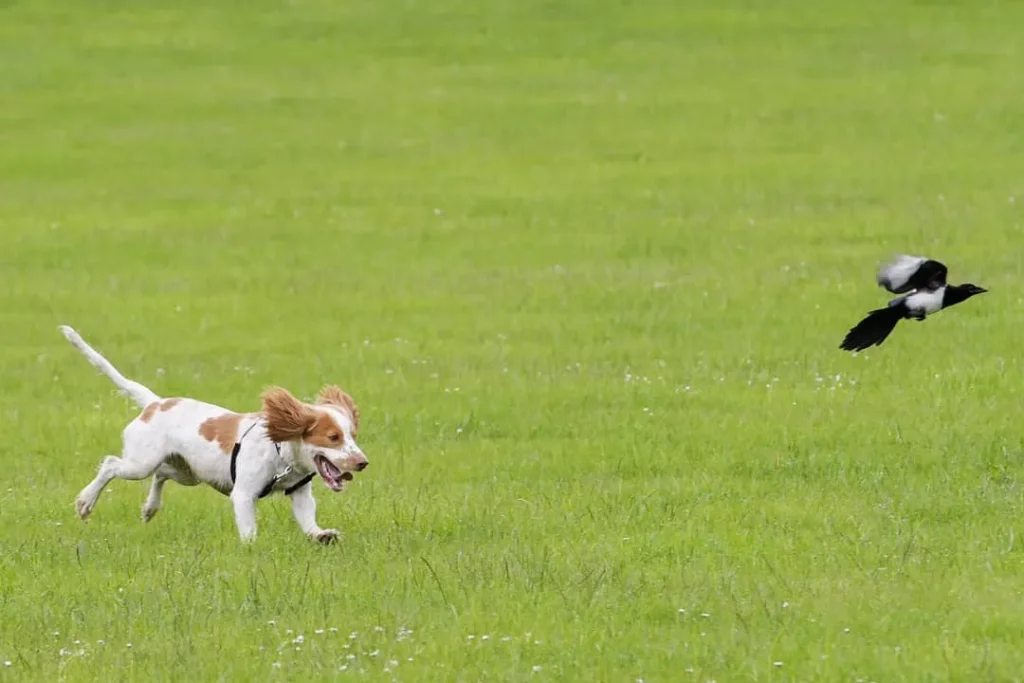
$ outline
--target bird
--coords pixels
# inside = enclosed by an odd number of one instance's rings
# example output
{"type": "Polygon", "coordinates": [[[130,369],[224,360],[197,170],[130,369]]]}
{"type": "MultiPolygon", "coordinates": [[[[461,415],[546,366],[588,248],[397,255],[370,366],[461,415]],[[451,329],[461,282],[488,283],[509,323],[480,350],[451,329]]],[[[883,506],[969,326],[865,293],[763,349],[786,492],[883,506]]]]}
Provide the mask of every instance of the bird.
{"type": "Polygon", "coordinates": [[[971,283],[952,285],[947,284],[947,266],[936,260],[920,256],[898,255],[878,271],[876,278],[877,284],[892,293],[900,296],[888,302],[887,307],[870,311],[867,316],[849,331],[840,346],[843,350],[856,352],[882,344],[901,319],[923,320],[927,317],[989,290],[971,283]]]}

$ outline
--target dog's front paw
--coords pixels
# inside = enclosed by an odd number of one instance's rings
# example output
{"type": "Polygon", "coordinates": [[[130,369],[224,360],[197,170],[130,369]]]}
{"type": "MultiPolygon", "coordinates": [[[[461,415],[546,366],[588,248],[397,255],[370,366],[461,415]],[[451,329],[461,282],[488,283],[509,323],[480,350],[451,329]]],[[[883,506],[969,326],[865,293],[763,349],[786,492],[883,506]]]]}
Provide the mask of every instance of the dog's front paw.
{"type": "Polygon", "coordinates": [[[88,518],[96,502],[81,495],[75,499],[75,506],[77,514],[83,521],[88,518]]]}
{"type": "Polygon", "coordinates": [[[336,541],[336,539],[340,537],[340,532],[335,529],[323,529],[309,535],[310,537],[321,544],[328,545],[336,541]]]}

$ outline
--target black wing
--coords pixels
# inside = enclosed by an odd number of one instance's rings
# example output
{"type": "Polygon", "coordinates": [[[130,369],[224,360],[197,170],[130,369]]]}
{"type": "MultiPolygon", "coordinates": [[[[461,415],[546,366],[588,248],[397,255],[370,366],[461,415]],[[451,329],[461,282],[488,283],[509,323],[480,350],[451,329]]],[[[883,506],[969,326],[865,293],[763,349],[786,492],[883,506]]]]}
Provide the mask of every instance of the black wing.
{"type": "Polygon", "coordinates": [[[917,290],[925,290],[934,291],[947,285],[947,268],[943,263],[929,259],[922,264],[915,273],[908,281],[908,285],[917,290]]]}
{"type": "Polygon", "coordinates": [[[902,255],[883,267],[879,272],[876,278],[879,285],[896,294],[903,294],[916,290],[934,290],[946,285],[947,267],[938,261],[921,257],[902,255]]]}

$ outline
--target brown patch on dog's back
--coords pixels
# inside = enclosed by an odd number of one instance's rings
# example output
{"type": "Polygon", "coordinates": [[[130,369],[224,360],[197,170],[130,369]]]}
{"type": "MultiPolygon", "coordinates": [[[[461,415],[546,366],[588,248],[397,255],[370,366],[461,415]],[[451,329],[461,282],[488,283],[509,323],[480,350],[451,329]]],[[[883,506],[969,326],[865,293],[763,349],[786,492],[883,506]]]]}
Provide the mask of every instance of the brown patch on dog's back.
{"type": "Polygon", "coordinates": [[[180,403],[182,399],[178,398],[171,398],[155,401],[148,404],[138,418],[142,423],[149,423],[157,411],[165,412],[170,410],[180,403]]]}
{"type": "Polygon", "coordinates": [[[142,423],[148,423],[156,412],[160,406],[160,401],[154,401],[146,406],[145,408],[138,418],[142,423]]]}
{"type": "Polygon", "coordinates": [[[326,413],[320,413],[311,427],[303,437],[303,441],[311,445],[331,449],[336,449],[341,447],[344,442],[344,434],[334,420],[326,413]]]}
{"type": "Polygon", "coordinates": [[[240,423],[244,416],[240,414],[230,412],[206,420],[199,427],[199,434],[209,441],[216,441],[225,453],[230,453],[236,440],[240,423]]]}

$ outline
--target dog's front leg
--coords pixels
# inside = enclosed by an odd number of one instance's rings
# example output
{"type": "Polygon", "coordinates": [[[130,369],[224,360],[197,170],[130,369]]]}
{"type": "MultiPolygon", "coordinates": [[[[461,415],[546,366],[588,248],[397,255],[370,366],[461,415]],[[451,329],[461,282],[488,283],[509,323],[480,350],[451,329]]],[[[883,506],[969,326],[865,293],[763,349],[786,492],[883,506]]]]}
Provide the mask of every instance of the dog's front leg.
{"type": "Polygon", "coordinates": [[[321,529],[316,520],[316,505],[312,490],[312,483],[308,482],[290,495],[293,515],[303,532],[310,538],[324,544],[332,543],[341,533],[334,529],[321,529]]]}
{"type": "Polygon", "coordinates": [[[255,540],[257,533],[255,511],[257,497],[236,486],[230,495],[234,510],[237,529],[242,541],[248,543],[255,540]]]}

